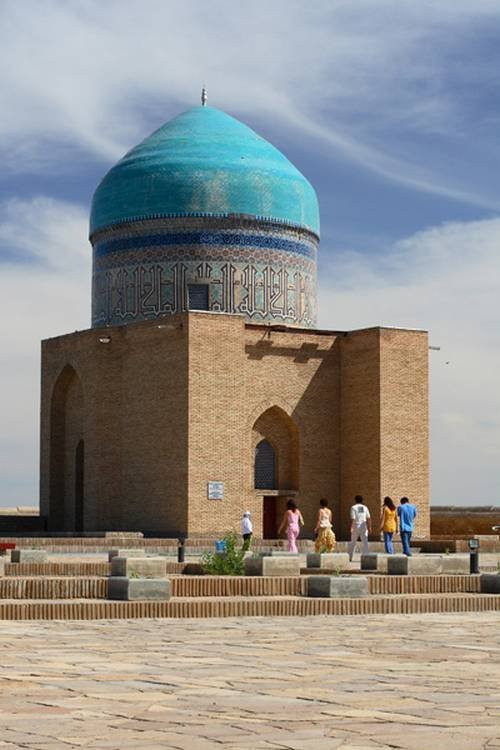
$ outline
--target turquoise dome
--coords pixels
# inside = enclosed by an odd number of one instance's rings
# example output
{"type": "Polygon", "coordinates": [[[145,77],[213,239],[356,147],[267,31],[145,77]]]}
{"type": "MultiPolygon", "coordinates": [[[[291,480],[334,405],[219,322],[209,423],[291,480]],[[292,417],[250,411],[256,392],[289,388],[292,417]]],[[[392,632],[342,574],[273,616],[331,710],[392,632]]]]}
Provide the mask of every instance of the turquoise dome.
{"type": "Polygon", "coordinates": [[[308,181],[281,152],[241,122],[214,107],[197,106],[170,120],[124,156],[104,177],[94,195],[91,212],[90,233],[124,222],[169,217],[196,216],[223,216],[242,214],[264,220],[281,222],[309,229],[319,235],[319,211],[315,191],[308,181]]]}

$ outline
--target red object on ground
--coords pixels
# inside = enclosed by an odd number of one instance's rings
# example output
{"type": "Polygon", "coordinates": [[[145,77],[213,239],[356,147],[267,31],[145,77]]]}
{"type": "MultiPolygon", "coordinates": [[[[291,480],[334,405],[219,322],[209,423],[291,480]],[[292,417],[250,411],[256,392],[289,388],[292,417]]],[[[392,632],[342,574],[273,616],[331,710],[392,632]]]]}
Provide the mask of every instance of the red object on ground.
{"type": "Polygon", "coordinates": [[[16,544],[14,543],[0,543],[0,555],[5,554],[6,550],[11,550],[16,548],[16,544]]]}

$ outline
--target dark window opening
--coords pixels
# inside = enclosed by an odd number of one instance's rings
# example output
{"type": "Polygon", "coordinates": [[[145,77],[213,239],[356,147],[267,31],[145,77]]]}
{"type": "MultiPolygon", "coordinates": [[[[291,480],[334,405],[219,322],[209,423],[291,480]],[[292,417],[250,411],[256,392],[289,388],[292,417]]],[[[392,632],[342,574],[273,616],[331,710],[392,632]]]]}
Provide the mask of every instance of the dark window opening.
{"type": "Polygon", "coordinates": [[[208,284],[188,284],[188,310],[209,310],[209,289],[208,284]]]}
{"type": "Polygon", "coordinates": [[[255,454],[255,489],[276,489],[276,463],[274,447],[266,440],[262,440],[256,447],[255,454]]]}

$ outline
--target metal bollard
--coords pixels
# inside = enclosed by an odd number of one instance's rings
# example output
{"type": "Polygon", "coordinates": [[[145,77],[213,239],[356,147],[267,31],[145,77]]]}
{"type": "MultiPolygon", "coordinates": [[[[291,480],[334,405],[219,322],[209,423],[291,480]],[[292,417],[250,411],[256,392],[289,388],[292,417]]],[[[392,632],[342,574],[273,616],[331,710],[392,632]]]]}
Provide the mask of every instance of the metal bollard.
{"type": "Polygon", "coordinates": [[[185,560],[185,539],[183,538],[179,538],[178,542],[177,555],[177,561],[182,564],[185,560]]]}
{"type": "Polygon", "coordinates": [[[468,539],[468,545],[470,553],[470,573],[471,575],[479,573],[479,539],[468,539]]]}

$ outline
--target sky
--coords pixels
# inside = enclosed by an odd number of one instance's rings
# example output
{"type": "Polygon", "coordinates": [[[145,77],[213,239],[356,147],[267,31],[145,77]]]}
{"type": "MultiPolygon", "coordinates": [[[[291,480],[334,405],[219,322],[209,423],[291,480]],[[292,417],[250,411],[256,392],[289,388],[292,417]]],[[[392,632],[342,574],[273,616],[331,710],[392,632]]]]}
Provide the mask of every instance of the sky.
{"type": "Polygon", "coordinates": [[[429,329],[430,353],[431,443],[431,502],[435,505],[499,505],[500,413],[500,95],[500,3],[496,0],[264,0],[236,4],[228,0],[105,0],[1,0],[0,17],[0,507],[38,504],[38,460],[40,340],[90,326],[91,249],[88,240],[89,203],[100,178],[125,152],[174,115],[198,103],[202,84],[208,88],[209,103],[239,118],[283,151],[314,185],[319,197],[322,224],[319,266],[319,327],[348,330],[377,324],[429,329]]]}

